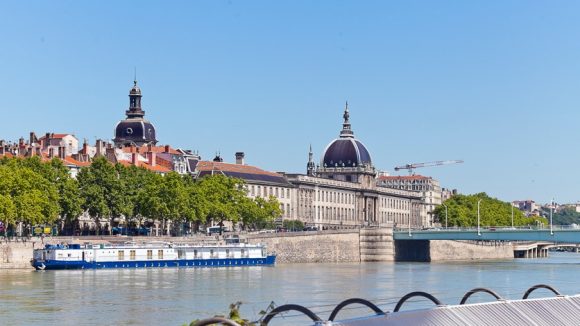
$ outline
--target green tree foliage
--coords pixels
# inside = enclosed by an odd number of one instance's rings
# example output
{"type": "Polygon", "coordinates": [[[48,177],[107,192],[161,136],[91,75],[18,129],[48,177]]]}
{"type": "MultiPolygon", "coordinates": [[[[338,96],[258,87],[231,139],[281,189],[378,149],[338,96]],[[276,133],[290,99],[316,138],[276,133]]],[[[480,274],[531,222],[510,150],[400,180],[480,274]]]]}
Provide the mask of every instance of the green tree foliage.
{"type": "Polygon", "coordinates": [[[245,206],[246,200],[246,194],[243,188],[244,181],[236,178],[232,178],[219,174],[221,175],[206,176],[197,181],[198,193],[203,199],[207,215],[206,220],[209,222],[214,222],[221,224],[226,220],[236,223],[241,219],[240,208],[245,206]]]}
{"type": "Polygon", "coordinates": [[[304,225],[302,221],[298,220],[285,220],[283,223],[283,227],[290,231],[301,231],[304,229],[304,225]]]}
{"type": "MultiPolygon", "coordinates": [[[[485,192],[472,195],[455,195],[443,203],[447,206],[448,222],[448,226],[467,227],[477,226],[477,204],[480,199],[480,226],[511,226],[511,213],[512,207],[510,203],[503,202],[495,198],[489,197],[485,192]]],[[[535,225],[535,219],[527,217],[518,209],[514,208],[514,226],[527,225],[535,225]]],[[[445,225],[445,206],[439,205],[433,212],[440,224],[445,225]]]]}
{"type": "MultiPolygon", "coordinates": [[[[552,216],[552,220],[554,225],[563,225],[580,224],[580,213],[576,212],[575,207],[564,207],[557,212],[553,212],[552,216]]],[[[549,220],[549,213],[550,215],[549,209],[544,209],[542,215],[547,217],[549,220]]]]}
{"type": "Polygon", "coordinates": [[[51,172],[51,167],[43,163],[37,158],[32,158],[28,159],[4,159],[0,160],[0,196],[3,208],[0,211],[0,218],[6,218],[4,222],[8,225],[13,225],[17,223],[22,223],[28,225],[51,223],[57,219],[59,214],[59,196],[57,187],[48,176],[51,172]]]}
{"type": "Polygon", "coordinates": [[[54,223],[59,215],[67,230],[72,231],[78,226],[78,217],[85,211],[94,218],[97,225],[97,233],[100,228],[102,219],[107,219],[111,225],[121,217],[140,226],[146,220],[156,220],[163,221],[163,233],[169,234],[165,221],[171,220],[175,223],[190,223],[195,225],[194,230],[198,230],[201,224],[231,222],[255,229],[272,224],[273,220],[281,215],[280,205],[275,197],[253,199],[248,197],[243,180],[219,175],[207,176],[195,181],[189,176],[181,176],[173,172],[163,176],[141,168],[110,164],[104,157],[96,157],[90,166],[82,168],[76,179],[71,178],[68,170],[58,158],[44,163],[37,157],[23,159],[0,158],[0,220],[9,226],[20,222],[30,225],[54,223]]]}
{"type": "Polygon", "coordinates": [[[100,220],[103,218],[113,219],[122,215],[123,212],[127,212],[127,202],[119,175],[118,169],[113,166],[103,157],[96,157],[89,167],[81,169],[77,177],[79,184],[79,192],[83,202],[82,208],[87,211],[94,218],[97,225],[97,230],[101,228],[100,220]]]}

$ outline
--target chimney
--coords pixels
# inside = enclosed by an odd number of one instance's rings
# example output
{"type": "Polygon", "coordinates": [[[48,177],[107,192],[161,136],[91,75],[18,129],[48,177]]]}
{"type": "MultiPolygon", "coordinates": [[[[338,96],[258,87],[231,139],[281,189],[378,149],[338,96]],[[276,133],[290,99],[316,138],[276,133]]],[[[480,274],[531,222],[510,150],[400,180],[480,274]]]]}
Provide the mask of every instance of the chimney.
{"type": "Polygon", "coordinates": [[[24,147],[25,144],[24,139],[22,136],[19,140],[19,147],[24,147]]]}
{"type": "Polygon", "coordinates": [[[243,165],[245,164],[245,160],[244,159],[245,155],[244,152],[236,152],[235,155],[236,160],[236,164],[243,165]]]}
{"type": "Polygon", "coordinates": [[[37,140],[36,136],[34,132],[30,132],[29,139],[29,143],[32,144],[37,142],[37,140]]]}
{"type": "Polygon", "coordinates": [[[88,144],[86,139],[85,137],[83,144],[82,150],[82,154],[86,154],[84,155],[88,154],[88,144]]]}
{"type": "Polygon", "coordinates": [[[165,153],[169,153],[170,151],[170,146],[169,145],[165,145],[164,150],[165,153]]]}
{"type": "Polygon", "coordinates": [[[101,139],[97,139],[96,142],[95,146],[96,148],[96,154],[99,155],[103,155],[105,154],[104,151],[103,141],[101,139]]]}
{"type": "Polygon", "coordinates": [[[156,164],[156,153],[152,152],[147,152],[148,165],[149,164],[151,166],[155,166],[156,164]]]}
{"type": "Polygon", "coordinates": [[[65,156],[65,147],[63,146],[59,146],[58,149],[58,154],[59,158],[64,160],[65,156]]]}
{"type": "Polygon", "coordinates": [[[132,152],[131,155],[131,164],[135,166],[139,166],[138,154],[134,152],[132,152]]]}

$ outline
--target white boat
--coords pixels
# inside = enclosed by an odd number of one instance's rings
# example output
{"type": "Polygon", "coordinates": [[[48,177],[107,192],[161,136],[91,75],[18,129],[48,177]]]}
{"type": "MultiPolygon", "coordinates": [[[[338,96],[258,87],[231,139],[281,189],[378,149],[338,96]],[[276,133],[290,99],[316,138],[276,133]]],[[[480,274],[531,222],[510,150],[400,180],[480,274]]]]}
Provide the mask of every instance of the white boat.
{"type": "Polygon", "coordinates": [[[227,243],[223,245],[197,245],[162,243],[147,243],[143,244],[127,243],[122,245],[104,244],[73,244],[47,245],[43,248],[34,250],[31,265],[38,270],[121,268],[148,268],[171,267],[226,267],[245,266],[274,265],[276,256],[272,254],[267,254],[265,245],[254,245],[242,243],[227,243]]]}

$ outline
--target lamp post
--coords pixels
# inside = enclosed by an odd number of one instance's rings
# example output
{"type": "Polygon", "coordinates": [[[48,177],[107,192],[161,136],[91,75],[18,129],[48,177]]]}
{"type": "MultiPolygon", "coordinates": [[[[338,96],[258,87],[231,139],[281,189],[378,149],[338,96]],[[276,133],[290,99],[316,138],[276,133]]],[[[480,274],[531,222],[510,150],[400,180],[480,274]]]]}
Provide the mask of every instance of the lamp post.
{"type": "Polygon", "coordinates": [[[482,200],[483,199],[479,199],[477,205],[477,230],[478,236],[481,236],[480,227],[480,203],[482,200]]]}
{"type": "Polygon", "coordinates": [[[514,227],[514,207],[512,203],[511,210],[511,224],[513,230],[514,227]]]}
{"type": "Polygon", "coordinates": [[[553,211],[554,199],[551,200],[550,211],[550,234],[553,235],[553,222],[552,224],[553,211]]]}
{"type": "Polygon", "coordinates": [[[448,226],[448,208],[446,204],[442,203],[442,204],[445,208],[445,227],[447,230],[448,226]]]}

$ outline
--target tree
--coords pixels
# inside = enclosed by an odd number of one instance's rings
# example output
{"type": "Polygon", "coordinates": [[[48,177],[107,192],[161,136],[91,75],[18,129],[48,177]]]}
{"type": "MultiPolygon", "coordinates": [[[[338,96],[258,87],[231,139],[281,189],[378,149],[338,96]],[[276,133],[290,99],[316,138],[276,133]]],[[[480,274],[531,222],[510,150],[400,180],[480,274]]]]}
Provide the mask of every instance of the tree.
{"type": "Polygon", "coordinates": [[[207,213],[206,221],[215,221],[222,227],[224,221],[230,221],[234,223],[238,222],[240,218],[240,208],[245,201],[246,196],[246,192],[243,188],[244,181],[236,178],[232,178],[219,174],[221,175],[206,176],[197,181],[198,185],[198,196],[203,196],[205,203],[205,209],[207,213]]]}
{"type": "Polygon", "coordinates": [[[31,225],[49,223],[54,222],[58,217],[59,210],[58,201],[58,193],[55,185],[48,180],[40,171],[44,171],[46,169],[37,157],[33,159],[18,159],[4,160],[0,161],[0,193],[3,202],[6,206],[2,214],[8,218],[7,225],[19,223],[22,225],[31,225]]]}
{"type": "Polygon", "coordinates": [[[16,208],[10,196],[4,195],[0,193],[0,220],[6,225],[11,225],[15,224],[16,220],[16,208]]]}
{"type": "MultiPolygon", "coordinates": [[[[480,226],[511,226],[511,213],[512,207],[510,203],[503,202],[495,198],[491,198],[485,192],[472,195],[455,195],[443,203],[447,205],[448,223],[449,226],[469,227],[477,225],[477,204],[480,199],[480,226]]],[[[514,208],[514,225],[531,225],[535,223],[535,219],[526,217],[520,209],[514,208]]],[[[444,205],[440,205],[433,211],[439,222],[444,223],[446,214],[444,205]]]]}
{"type": "Polygon", "coordinates": [[[94,218],[97,225],[97,233],[101,226],[100,222],[102,218],[112,219],[121,216],[126,207],[124,207],[125,201],[123,197],[123,189],[119,179],[119,171],[103,157],[96,157],[89,167],[82,168],[77,177],[79,184],[79,192],[83,202],[82,207],[85,210],[94,218]]]}

